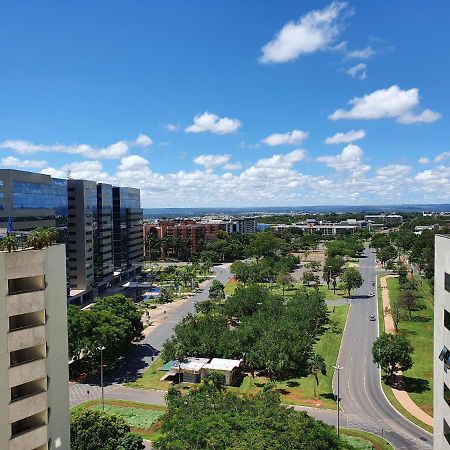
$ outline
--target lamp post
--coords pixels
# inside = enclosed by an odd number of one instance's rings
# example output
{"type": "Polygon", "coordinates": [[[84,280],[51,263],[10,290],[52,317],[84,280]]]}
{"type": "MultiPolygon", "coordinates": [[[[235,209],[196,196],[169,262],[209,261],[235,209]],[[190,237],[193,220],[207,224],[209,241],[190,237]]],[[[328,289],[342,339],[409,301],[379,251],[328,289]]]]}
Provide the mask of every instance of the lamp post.
{"type": "Polygon", "coordinates": [[[339,437],[340,433],[340,370],[344,368],[338,364],[337,365],[332,367],[337,371],[337,434],[339,437]]]}
{"type": "Polygon", "coordinates": [[[103,352],[106,348],[105,346],[101,346],[97,348],[100,352],[101,361],[100,366],[100,379],[101,389],[102,405],[102,409],[104,412],[104,392],[103,373],[103,352]]]}

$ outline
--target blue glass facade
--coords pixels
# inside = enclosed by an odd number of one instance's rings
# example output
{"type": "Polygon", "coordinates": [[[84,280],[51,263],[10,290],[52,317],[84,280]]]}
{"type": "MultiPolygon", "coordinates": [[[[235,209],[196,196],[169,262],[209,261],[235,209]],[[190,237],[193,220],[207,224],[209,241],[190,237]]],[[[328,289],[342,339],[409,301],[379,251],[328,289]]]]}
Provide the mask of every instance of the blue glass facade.
{"type": "Polygon", "coordinates": [[[13,180],[12,189],[12,209],[54,209],[57,216],[67,216],[67,180],[52,178],[49,184],[13,180]]]}

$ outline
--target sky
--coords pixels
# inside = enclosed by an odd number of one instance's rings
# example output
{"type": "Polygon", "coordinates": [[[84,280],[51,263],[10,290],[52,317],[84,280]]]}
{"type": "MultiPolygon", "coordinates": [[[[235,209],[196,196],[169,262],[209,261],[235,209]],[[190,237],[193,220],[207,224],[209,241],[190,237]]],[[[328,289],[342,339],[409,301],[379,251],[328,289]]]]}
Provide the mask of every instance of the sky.
{"type": "Polygon", "coordinates": [[[351,1],[287,0],[195,0],[145,1],[141,0],[15,1],[0,0],[0,167],[33,171],[63,178],[67,176],[140,188],[143,207],[218,207],[338,205],[372,205],[450,202],[450,4],[445,0],[414,1],[408,0],[351,1]]]}

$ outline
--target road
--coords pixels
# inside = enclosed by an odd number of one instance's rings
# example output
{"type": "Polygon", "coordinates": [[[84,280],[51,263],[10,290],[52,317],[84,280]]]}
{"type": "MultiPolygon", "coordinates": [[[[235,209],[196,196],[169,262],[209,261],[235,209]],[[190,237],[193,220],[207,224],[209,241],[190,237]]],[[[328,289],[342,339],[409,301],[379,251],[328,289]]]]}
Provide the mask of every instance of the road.
{"type": "MultiPolygon", "coordinates": [[[[195,303],[208,299],[208,291],[213,279],[210,279],[202,285],[202,290],[189,298],[178,307],[167,313],[167,318],[142,340],[134,346],[131,352],[113,367],[104,372],[104,384],[108,393],[114,390],[115,385],[134,379],[140,374],[143,373],[162,349],[163,343],[172,336],[175,325],[181,321],[184,316],[195,311],[195,303]]],[[[99,393],[98,383],[92,384],[84,384],[70,383],[69,391],[71,407],[91,398],[97,397],[99,393]]],[[[215,278],[224,284],[228,281],[231,275],[230,271],[229,264],[222,265],[213,267],[215,278]]]]}
{"type": "MultiPolygon", "coordinates": [[[[343,368],[340,372],[340,392],[342,413],[340,422],[343,427],[357,428],[383,436],[387,439],[399,450],[432,449],[432,436],[406,419],[393,408],[386,398],[382,390],[380,382],[380,371],[372,360],[371,348],[378,335],[378,318],[377,297],[369,298],[368,294],[376,289],[372,285],[372,281],[376,280],[376,264],[374,254],[366,247],[364,257],[360,259],[360,269],[364,282],[363,286],[356,291],[351,303],[350,309],[339,355],[338,362],[343,368]],[[371,322],[368,317],[372,314],[376,315],[377,321],[371,322]]],[[[337,378],[335,373],[334,382],[334,391],[337,392],[336,385],[337,378]]],[[[327,415],[323,420],[330,421],[327,415]]],[[[336,423],[335,417],[332,423],[336,423]]]]}

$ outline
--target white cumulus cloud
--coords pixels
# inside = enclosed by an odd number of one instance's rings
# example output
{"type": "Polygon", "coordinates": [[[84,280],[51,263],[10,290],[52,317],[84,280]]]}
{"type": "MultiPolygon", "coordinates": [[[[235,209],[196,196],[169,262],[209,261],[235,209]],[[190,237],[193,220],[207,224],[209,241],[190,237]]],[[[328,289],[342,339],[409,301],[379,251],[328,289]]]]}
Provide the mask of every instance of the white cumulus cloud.
{"type": "Polygon", "coordinates": [[[427,157],[421,157],[421,159],[420,157],[418,161],[419,163],[420,164],[428,164],[430,163],[430,159],[427,157]]]}
{"type": "Polygon", "coordinates": [[[338,172],[345,171],[352,172],[354,175],[361,174],[368,171],[371,167],[362,162],[363,154],[363,150],[358,146],[354,144],[348,144],[342,151],[340,154],[333,156],[321,156],[317,158],[317,161],[324,163],[329,167],[333,168],[338,172]]]}
{"type": "Polygon", "coordinates": [[[152,145],[153,143],[152,139],[147,135],[143,134],[139,134],[134,143],[136,147],[146,147],[152,145]]]}
{"type": "Polygon", "coordinates": [[[348,132],[339,132],[332,136],[325,139],[325,144],[334,144],[349,143],[365,138],[366,134],[364,130],[352,130],[348,132]]]}
{"type": "Polygon", "coordinates": [[[193,124],[185,128],[185,132],[189,133],[210,132],[216,134],[227,134],[236,132],[241,126],[241,122],[237,119],[235,119],[224,117],[221,118],[215,114],[210,113],[206,111],[202,114],[198,114],[194,117],[193,124]]]}
{"type": "Polygon", "coordinates": [[[122,159],[118,167],[119,170],[134,170],[138,171],[143,169],[147,167],[149,163],[148,160],[138,155],[130,155],[122,159]]]}
{"type": "Polygon", "coordinates": [[[237,163],[226,163],[223,167],[223,169],[230,171],[234,171],[242,169],[242,166],[240,162],[235,162],[237,163]]]}
{"type": "Polygon", "coordinates": [[[338,36],[342,29],[341,19],[343,10],[347,7],[347,3],[343,2],[334,1],[322,10],[314,10],[301,17],[298,22],[290,21],[277,33],[273,40],[264,45],[262,49],[262,54],[258,60],[262,63],[281,63],[293,60],[304,54],[312,53],[321,50],[326,49],[334,40],[338,36]]]}
{"type": "Polygon", "coordinates": [[[262,140],[262,142],[270,146],[276,146],[288,144],[293,145],[297,145],[302,143],[308,137],[309,133],[301,130],[296,129],[289,132],[283,133],[278,133],[272,134],[262,140]]]}
{"type": "Polygon", "coordinates": [[[171,132],[175,132],[179,131],[180,127],[178,124],[169,123],[165,125],[166,130],[171,132]]]}
{"type": "Polygon", "coordinates": [[[376,170],[377,175],[381,177],[388,178],[404,177],[410,173],[413,167],[407,165],[397,164],[391,164],[380,168],[376,170]]]}
{"type": "Polygon", "coordinates": [[[21,160],[12,156],[7,156],[9,157],[2,158],[0,163],[1,167],[30,168],[42,168],[46,166],[48,162],[41,160],[21,160]]]}
{"type": "Polygon", "coordinates": [[[419,92],[417,88],[413,88],[408,90],[402,90],[398,85],[394,85],[386,89],[381,89],[374,92],[363,97],[355,97],[348,102],[351,108],[347,110],[341,109],[337,110],[328,117],[332,120],[347,119],[362,119],[367,120],[371,119],[392,118],[396,118],[397,122],[407,124],[419,122],[431,122],[441,118],[440,114],[427,109],[416,115],[413,110],[419,106],[419,92]]]}
{"type": "Polygon", "coordinates": [[[223,166],[230,161],[230,155],[225,154],[223,155],[213,155],[201,155],[195,158],[194,159],[194,163],[198,165],[202,166],[207,170],[213,170],[214,168],[223,166]]]}

